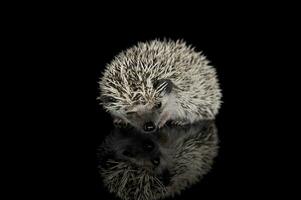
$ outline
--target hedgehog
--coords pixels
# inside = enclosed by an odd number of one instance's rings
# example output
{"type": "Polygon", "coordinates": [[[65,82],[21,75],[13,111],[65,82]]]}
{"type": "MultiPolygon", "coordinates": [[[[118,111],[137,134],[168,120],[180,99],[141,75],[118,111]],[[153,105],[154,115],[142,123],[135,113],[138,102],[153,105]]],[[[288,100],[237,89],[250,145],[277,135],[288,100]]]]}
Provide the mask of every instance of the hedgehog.
{"type": "Polygon", "coordinates": [[[99,171],[105,187],[112,193],[124,200],[132,199],[133,200],[152,200],[161,199],[167,197],[173,197],[180,194],[184,190],[195,184],[201,180],[203,176],[209,172],[213,164],[214,159],[217,155],[218,151],[218,141],[217,130],[214,121],[203,121],[194,124],[180,127],[170,126],[165,126],[157,132],[159,134],[143,134],[138,132],[134,128],[130,129],[116,128],[105,140],[100,146],[98,153],[99,163],[99,171]]]}
{"type": "Polygon", "coordinates": [[[105,68],[99,81],[100,91],[99,99],[105,110],[110,113],[113,118],[114,123],[120,123],[129,124],[143,132],[153,132],[162,127],[168,122],[178,125],[192,124],[201,120],[213,120],[218,113],[221,103],[221,91],[215,68],[209,64],[209,62],[201,52],[195,50],[191,45],[187,45],[185,41],[181,40],[160,40],[156,39],[148,42],[140,42],[136,45],[118,54],[105,68]]]}

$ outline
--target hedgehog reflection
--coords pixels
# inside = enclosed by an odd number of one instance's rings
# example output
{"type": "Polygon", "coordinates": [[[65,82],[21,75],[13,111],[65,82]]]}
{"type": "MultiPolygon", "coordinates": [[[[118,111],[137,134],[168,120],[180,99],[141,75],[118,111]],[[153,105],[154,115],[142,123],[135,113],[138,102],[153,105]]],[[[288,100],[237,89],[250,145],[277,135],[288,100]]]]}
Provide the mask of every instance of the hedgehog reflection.
{"type": "Polygon", "coordinates": [[[211,168],[214,158],[217,154],[218,144],[217,130],[213,121],[204,121],[196,124],[182,127],[174,127],[166,126],[154,134],[142,134],[133,129],[128,128],[124,129],[116,128],[106,139],[99,149],[99,168],[104,184],[110,192],[115,194],[122,199],[134,199],[149,200],[172,196],[179,193],[186,188],[199,181],[211,168]]]}

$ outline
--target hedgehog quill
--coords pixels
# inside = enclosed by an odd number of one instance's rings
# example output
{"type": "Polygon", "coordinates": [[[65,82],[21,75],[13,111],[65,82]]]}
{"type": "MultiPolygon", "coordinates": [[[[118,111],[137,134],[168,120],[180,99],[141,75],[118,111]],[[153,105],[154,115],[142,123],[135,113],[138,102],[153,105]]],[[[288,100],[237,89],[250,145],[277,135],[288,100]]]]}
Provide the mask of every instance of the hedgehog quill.
{"type": "Polygon", "coordinates": [[[141,131],[146,132],[153,132],[162,127],[169,121],[176,125],[180,125],[192,124],[201,120],[210,120],[215,119],[221,104],[221,98],[222,96],[215,68],[211,66],[205,56],[200,52],[195,51],[195,49],[181,40],[174,41],[170,40],[155,40],[147,42],[141,42],[134,46],[120,53],[107,65],[99,83],[100,85],[100,99],[104,109],[112,115],[115,123],[120,123],[129,124],[141,131]]]}

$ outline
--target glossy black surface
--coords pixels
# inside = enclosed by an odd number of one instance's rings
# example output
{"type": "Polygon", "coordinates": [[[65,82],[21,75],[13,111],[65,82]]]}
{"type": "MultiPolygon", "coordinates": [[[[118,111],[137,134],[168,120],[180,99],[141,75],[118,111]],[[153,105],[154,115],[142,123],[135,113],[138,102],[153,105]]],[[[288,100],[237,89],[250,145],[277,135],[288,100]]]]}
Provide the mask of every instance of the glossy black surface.
{"type": "Polygon", "coordinates": [[[214,121],[202,121],[192,125],[180,126],[169,126],[167,125],[151,134],[140,132],[131,127],[115,127],[107,136],[98,149],[98,166],[102,184],[106,190],[121,199],[138,199],[143,200],[162,199],[170,197],[178,197],[182,192],[199,183],[210,170],[215,162],[215,158],[218,154],[218,141],[217,130],[214,121]]]}

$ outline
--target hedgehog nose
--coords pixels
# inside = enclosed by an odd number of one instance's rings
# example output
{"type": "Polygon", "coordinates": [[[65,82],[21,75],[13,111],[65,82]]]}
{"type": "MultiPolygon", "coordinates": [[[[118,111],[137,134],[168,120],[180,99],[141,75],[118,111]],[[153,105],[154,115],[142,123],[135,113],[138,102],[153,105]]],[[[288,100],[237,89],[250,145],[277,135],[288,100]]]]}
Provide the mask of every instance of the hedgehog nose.
{"type": "Polygon", "coordinates": [[[144,131],[149,132],[153,131],[153,129],[154,131],[156,127],[154,123],[152,122],[148,122],[144,124],[144,131]]]}

